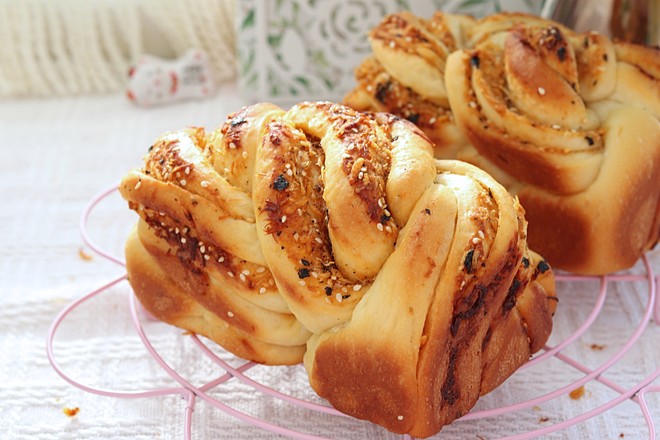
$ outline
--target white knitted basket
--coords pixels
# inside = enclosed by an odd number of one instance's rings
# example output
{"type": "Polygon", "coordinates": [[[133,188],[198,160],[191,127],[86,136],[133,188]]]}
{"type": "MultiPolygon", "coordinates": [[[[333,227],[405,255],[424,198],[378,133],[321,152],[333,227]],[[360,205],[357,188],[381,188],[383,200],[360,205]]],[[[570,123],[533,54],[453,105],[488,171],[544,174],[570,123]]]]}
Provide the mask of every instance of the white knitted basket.
{"type": "Polygon", "coordinates": [[[189,48],[198,48],[207,52],[216,82],[233,79],[236,74],[235,36],[234,29],[235,1],[230,0],[16,0],[0,0],[0,97],[67,95],[115,92],[125,88],[129,66],[143,53],[173,58],[180,56],[189,48]]]}

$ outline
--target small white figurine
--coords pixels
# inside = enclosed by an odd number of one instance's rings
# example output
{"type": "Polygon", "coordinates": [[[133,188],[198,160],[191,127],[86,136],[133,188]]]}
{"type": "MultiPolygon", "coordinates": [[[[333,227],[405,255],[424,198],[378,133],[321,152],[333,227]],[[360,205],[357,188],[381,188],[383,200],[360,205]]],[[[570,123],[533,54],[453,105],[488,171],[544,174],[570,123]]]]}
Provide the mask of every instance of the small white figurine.
{"type": "Polygon", "coordinates": [[[129,77],[127,95],[130,100],[141,106],[148,106],[176,101],[191,98],[200,98],[209,96],[216,90],[206,53],[198,49],[191,49],[178,59],[168,60],[144,54],[139,60],[129,71],[129,77]]]}

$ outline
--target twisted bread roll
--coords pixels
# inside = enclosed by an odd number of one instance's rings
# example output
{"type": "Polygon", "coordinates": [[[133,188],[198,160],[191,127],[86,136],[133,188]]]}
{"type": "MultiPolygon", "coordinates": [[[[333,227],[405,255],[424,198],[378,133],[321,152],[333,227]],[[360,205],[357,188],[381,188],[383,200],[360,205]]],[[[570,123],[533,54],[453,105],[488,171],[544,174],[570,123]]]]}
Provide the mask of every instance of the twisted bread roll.
{"type": "Polygon", "coordinates": [[[521,206],[491,176],[471,165],[455,161],[435,161],[430,140],[411,123],[388,114],[363,114],[342,105],[318,102],[298,104],[286,112],[269,104],[256,104],[231,115],[220,129],[206,135],[202,129],[190,129],[164,135],[150,149],[143,169],[128,173],[119,190],[140,216],[136,230],[128,239],[126,251],[129,280],[138,298],[155,317],[208,337],[239,356],[267,364],[289,364],[304,361],[313,388],[342,412],[380,424],[390,430],[422,437],[431,435],[473,406],[478,397],[499,385],[545,343],[550,333],[556,302],[553,273],[545,261],[526,247],[526,224],[521,206]]]}
{"type": "Polygon", "coordinates": [[[166,134],[151,147],[143,169],[130,172],[121,180],[120,193],[140,215],[137,230],[129,237],[126,248],[127,267],[130,283],[144,307],[161,320],[209,337],[240,357],[268,364],[298,364],[305,350],[305,344],[311,333],[297,320],[278,291],[258,242],[253,205],[250,195],[254,157],[264,125],[283,110],[263,103],[238,113],[218,131],[207,135],[199,128],[166,134]]]}
{"type": "MultiPolygon", "coordinates": [[[[495,177],[521,199],[529,223],[529,240],[532,247],[540,252],[556,267],[584,274],[603,274],[632,266],[643,253],[657,243],[660,227],[660,60],[657,49],[612,41],[596,33],[578,34],[557,23],[522,14],[498,14],[476,21],[467,21],[461,17],[461,39],[454,38],[456,31],[445,25],[434,38],[462,42],[450,53],[435,51],[445,62],[435,64],[435,77],[442,75],[449,105],[436,103],[465,137],[454,137],[452,145],[446,146],[447,137],[439,136],[436,157],[461,159],[477,165],[495,177]]],[[[345,98],[347,103],[364,110],[375,109],[378,105],[357,103],[354,97],[375,84],[359,72],[375,63],[386,72],[393,63],[382,56],[381,34],[393,34],[391,23],[406,20],[418,27],[457,20],[455,16],[438,14],[428,21],[409,18],[405,15],[387,17],[371,34],[374,57],[365,61],[357,71],[358,87],[345,98]]],[[[428,59],[415,51],[416,47],[427,48],[429,37],[408,38],[406,49],[391,44],[389,58],[398,58],[401,64],[412,64],[407,58],[414,57],[419,62],[428,59]]],[[[422,104],[415,100],[397,104],[387,110],[406,117],[419,109],[428,112],[429,99],[422,104]]],[[[434,140],[438,133],[432,127],[419,125],[434,140]]],[[[420,81],[420,88],[431,86],[420,81]]]]}
{"type": "Polygon", "coordinates": [[[659,55],[656,49],[614,42],[596,33],[576,34],[553,25],[538,27],[514,24],[506,34],[502,45],[484,35],[484,42],[471,49],[454,52],[447,60],[446,79],[452,109],[457,122],[478,152],[478,156],[467,151],[457,156],[477,164],[502,179],[520,198],[530,223],[529,240],[553,265],[579,273],[600,274],[631,267],[643,253],[657,243],[660,225],[660,77],[657,70],[659,55]]]}
{"type": "Polygon", "coordinates": [[[554,310],[554,284],[544,260],[525,249],[525,224],[520,206],[504,189],[485,173],[468,164],[452,161],[439,161],[437,165],[438,174],[433,184],[419,198],[398,238],[396,247],[353,312],[351,319],[343,325],[311,337],[304,359],[312,387],[336,408],[346,413],[375,422],[395,432],[425,437],[435,434],[444,425],[466,413],[480,396],[495,388],[547,340],[554,310]],[[524,311],[514,306],[522,301],[533,307],[524,311]]]}
{"type": "Polygon", "coordinates": [[[455,157],[457,148],[468,142],[455,124],[450,110],[444,78],[445,63],[449,54],[465,44],[465,31],[471,27],[474,20],[467,16],[437,13],[428,21],[419,19],[407,11],[387,16],[380,25],[371,31],[369,37],[373,53],[357,68],[355,73],[358,84],[344,99],[344,104],[361,111],[387,112],[414,122],[433,141],[435,157],[455,157]]]}

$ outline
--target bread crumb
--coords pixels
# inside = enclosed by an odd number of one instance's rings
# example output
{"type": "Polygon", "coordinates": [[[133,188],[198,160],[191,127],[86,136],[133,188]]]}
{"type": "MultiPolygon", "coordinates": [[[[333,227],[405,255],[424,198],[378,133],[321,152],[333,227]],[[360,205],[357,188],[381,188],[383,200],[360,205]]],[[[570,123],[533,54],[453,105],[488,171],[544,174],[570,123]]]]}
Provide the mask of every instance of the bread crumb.
{"type": "Polygon", "coordinates": [[[64,407],[63,409],[63,413],[67,416],[70,417],[74,417],[80,412],[80,408],[78,407],[71,407],[73,408],[68,407],[64,407]]]}
{"type": "Polygon", "coordinates": [[[585,390],[584,386],[579,386],[581,387],[577,388],[569,393],[569,395],[572,399],[576,400],[584,396],[585,392],[585,390]]]}
{"type": "Polygon", "coordinates": [[[82,260],[87,261],[91,261],[93,257],[89,254],[85,252],[83,248],[79,248],[78,251],[79,256],[82,260]]]}

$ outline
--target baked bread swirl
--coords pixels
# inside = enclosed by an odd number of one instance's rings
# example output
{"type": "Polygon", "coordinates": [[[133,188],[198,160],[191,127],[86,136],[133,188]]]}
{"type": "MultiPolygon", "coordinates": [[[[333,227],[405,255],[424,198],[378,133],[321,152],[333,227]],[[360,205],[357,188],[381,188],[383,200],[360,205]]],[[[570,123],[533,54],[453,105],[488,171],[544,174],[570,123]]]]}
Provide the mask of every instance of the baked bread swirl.
{"type": "MultiPolygon", "coordinates": [[[[658,49],[614,41],[595,33],[577,33],[555,22],[521,14],[498,14],[462,24],[462,44],[446,57],[442,69],[449,105],[442,107],[464,138],[456,137],[453,146],[436,149],[436,157],[456,158],[475,164],[494,176],[521,200],[529,223],[529,243],[556,267],[583,274],[603,274],[630,267],[657,242],[660,231],[660,56],[658,49]]],[[[357,71],[358,91],[370,86],[359,72],[374,61],[369,59],[357,71]]],[[[389,28],[390,16],[372,34],[372,40],[389,28]]],[[[346,98],[347,103],[366,111],[371,107],[356,103],[352,91],[346,98]]],[[[411,100],[404,113],[415,114],[416,102],[411,100]]],[[[425,47],[427,43],[412,39],[408,44],[425,47]]],[[[427,22],[452,20],[451,16],[440,19],[436,16],[427,22]]],[[[407,49],[405,57],[399,50],[398,57],[402,60],[415,50],[407,49]]],[[[388,110],[401,115],[403,106],[388,110]]],[[[436,133],[432,128],[428,133],[432,140],[436,133]]],[[[418,107],[427,111],[428,102],[418,107]]]]}
{"type": "Polygon", "coordinates": [[[456,161],[438,161],[436,181],[419,198],[398,238],[396,247],[345,324],[311,337],[304,359],[312,387],[336,408],[351,415],[373,421],[395,432],[425,437],[435,434],[444,425],[466,413],[480,396],[495,388],[547,340],[554,310],[554,283],[544,259],[526,249],[524,220],[519,204],[486,173],[468,164],[456,161]],[[514,304],[535,304],[524,312],[514,304]],[[533,336],[529,328],[542,331],[533,336]]]}
{"type": "Polygon", "coordinates": [[[263,126],[275,115],[283,113],[282,109],[263,103],[240,111],[219,130],[208,135],[199,127],[166,134],[156,141],[145,158],[144,168],[129,172],[122,180],[119,191],[140,216],[136,231],[129,237],[126,248],[127,270],[131,285],[142,304],[158,319],[206,336],[241,357],[267,364],[295,364],[300,362],[310,333],[291,312],[278,290],[259,245],[255,225],[255,215],[250,195],[251,169],[263,126]]]}
{"type": "MultiPolygon", "coordinates": [[[[660,81],[657,68],[660,55],[656,49],[615,42],[595,33],[575,34],[552,25],[541,27],[513,25],[501,44],[487,38],[473,49],[458,50],[448,58],[445,78],[455,119],[478,153],[471,160],[495,175],[506,175],[507,186],[521,198],[529,223],[529,242],[555,266],[583,274],[604,274],[632,266],[644,252],[657,243],[660,226],[660,81]]],[[[457,156],[468,161],[471,154],[468,150],[457,156]]]]}
{"type": "Polygon", "coordinates": [[[345,104],[360,111],[387,112],[414,122],[434,143],[435,157],[454,157],[457,149],[468,142],[453,121],[444,80],[445,63],[449,54],[465,45],[466,31],[473,25],[474,19],[467,16],[437,13],[428,21],[419,18],[408,12],[387,15],[380,25],[371,31],[369,37],[373,53],[355,71],[357,85],[344,99],[345,104]]]}
{"type": "Polygon", "coordinates": [[[163,135],[149,150],[143,168],[126,174],[119,188],[123,196],[139,215],[138,225],[127,241],[126,252],[129,281],[141,303],[157,318],[212,339],[240,357],[268,364],[291,364],[304,361],[313,389],[342,412],[380,424],[391,431],[426,437],[469,410],[480,396],[496,387],[544,345],[550,333],[556,302],[553,272],[544,259],[527,248],[525,214],[517,200],[485,172],[465,162],[434,160],[432,143],[413,123],[385,113],[361,113],[343,105],[325,102],[303,102],[286,111],[270,104],[257,104],[230,115],[220,128],[208,134],[197,127],[163,135]]]}

